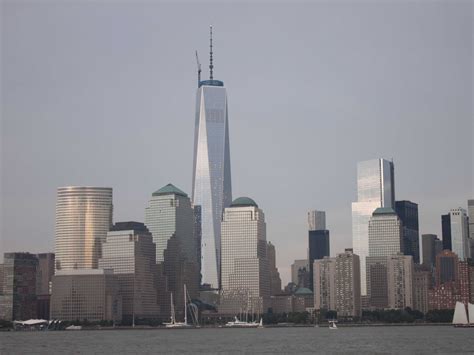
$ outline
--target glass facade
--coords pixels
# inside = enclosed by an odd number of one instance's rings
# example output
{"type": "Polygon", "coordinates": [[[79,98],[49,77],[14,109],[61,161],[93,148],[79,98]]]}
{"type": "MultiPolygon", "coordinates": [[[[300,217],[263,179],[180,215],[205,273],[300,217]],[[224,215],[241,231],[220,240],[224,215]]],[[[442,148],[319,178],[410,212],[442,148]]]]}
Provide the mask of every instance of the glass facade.
{"type": "Polygon", "coordinates": [[[462,208],[458,208],[450,210],[450,223],[451,235],[452,251],[457,254],[460,260],[463,261],[470,257],[470,253],[469,230],[467,212],[462,208]]]}
{"type": "Polygon", "coordinates": [[[368,239],[368,223],[371,216],[375,209],[381,207],[394,207],[395,199],[394,166],[393,162],[388,161],[384,159],[375,159],[357,163],[357,191],[358,201],[352,204],[352,229],[353,247],[354,253],[360,257],[361,280],[361,295],[367,295],[366,266],[366,258],[369,254],[368,239]]]}
{"type": "Polygon", "coordinates": [[[55,256],[56,270],[89,269],[96,269],[98,266],[98,261],[101,256],[101,247],[112,224],[112,188],[92,187],[62,187],[57,189],[56,220],[55,256]]]}
{"type": "Polygon", "coordinates": [[[414,263],[420,263],[419,238],[419,230],[418,207],[416,203],[409,201],[395,201],[395,209],[402,223],[403,229],[403,241],[404,249],[403,251],[404,255],[412,255],[414,263]]]}
{"type": "MultiPolygon", "coordinates": [[[[314,261],[330,255],[330,245],[329,230],[310,230],[308,233],[308,253],[309,265],[313,265],[314,261]]],[[[313,268],[311,268],[309,278],[310,276],[310,289],[313,290],[313,268]]]]}
{"type": "Polygon", "coordinates": [[[198,89],[196,101],[196,110],[194,148],[193,175],[193,188],[192,197],[193,205],[201,205],[201,268],[202,284],[208,284],[212,288],[219,289],[220,281],[221,219],[224,208],[229,206],[232,198],[228,117],[227,99],[226,90],[223,86],[211,86],[204,83],[198,89]]]}

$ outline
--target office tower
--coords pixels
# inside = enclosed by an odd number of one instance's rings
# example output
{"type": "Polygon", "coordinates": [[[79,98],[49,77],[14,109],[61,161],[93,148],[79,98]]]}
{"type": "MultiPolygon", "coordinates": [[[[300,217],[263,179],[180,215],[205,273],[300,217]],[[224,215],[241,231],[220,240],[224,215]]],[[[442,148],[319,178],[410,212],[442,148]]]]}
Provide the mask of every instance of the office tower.
{"type": "Polygon", "coordinates": [[[413,300],[413,275],[414,271],[413,256],[400,254],[398,255],[394,255],[387,257],[387,278],[388,304],[389,308],[396,309],[404,309],[408,307],[413,308],[414,305],[413,300]]]}
{"type": "Polygon", "coordinates": [[[335,304],[338,317],[357,317],[361,315],[360,281],[360,261],[358,256],[353,253],[352,249],[345,249],[345,252],[337,254],[335,261],[335,304]]]}
{"type": "Polygon", "coordinates": [[[336,288],[335,284],[336,282],[335,278],[336,274],[336,263],[335,258],[326,257],[314,261],[313,265],[314,275],[313,279],[314,291],[314,305],[315,309],[336,310],[336,288]]]}
{"type": "Polygon", "coordinates": [[[293,264],[291,266],[291,282],[298,286],[299,287],[309,287],[309,280],[308,278],[307,283],[305,284],[300,285],[300,280],[301,278],[303,281],[307,278],[302,278],[298,276],[302,274],[303,273],[307,273],[309,278],[309,272],[308,259],[298,259],[300,260],[295,260],[293,264]]]}
{"type": "Polygon", "coordinates": [[[5,253],[4,257],[3,272],[4,276],[3,287],[3,293],[0,297],[0,319],[11,321],[16,320],[27,320],[32,318],[36,318],[37,313],[36,284],[36,273],[38,265],[38,259],[34,254],[26,253],[5,253]]]}
{"type": "Polygon", "coordinates": [[[456,281],[457,277],[459,259],[457,255],[453,252],[448,250],[444,250],[436,256],[436,273],[435,277],[436,285],[440,286],[438,285],[456,281]]]}
{"type": "Polygon", "coordinates": [[[93,322],[106,320],[120,323],[122,319],[122,305],[118,280],[112,269],[105,269],[72,269],[70,270],[57,270],[53,278],[52,286],[51,307],[51,319],[59,319],[63,321],[87,320],[93,322]]]}
{"type": "Polygon", "coordinates": [[[369,246],[369,256],[379,257],[384,256],[389,256],[403,252],[402,224],[396,212],[391,208],[377,208],[373,213],[372,217],[370,218],[368,226],[369,246]]]}
{"type": "Polygon", "coordinates": [[[450,214],[446,214],[441,216],[442,222],[442,234],[443,250],[452,250],[452,244],[451,227],[450,214]]]}
{"type": "MultiPolygon", "coordinates": [[[[309,244],[308,252],[309,266],[313,265],[314,261],[321,259],[326,256],[329,256],[330,252],[329,230],[314,230],[308,232],[308,246],[309,244]]],[[[310,268],[310,273],[309,277],[310,283],[310,289],[313,290],[313,268],[310,268]]]]}
{"type": "Polygon", "coordinates": [[[166,313],[170,302],[167,291],[173,293],[176,310],[184,310],[184,283],[191,297],[197,298],[199,290],[199,263],[197,259],[197,242],[195,236],[195,215],[188,195],[173,185],[169,184],[153,193],[145,212],[145,225],[152,234],[156,249],[156,262],[158,266],[159,278],[166,283],[165,292],[159,294],[161,309],[161,313],[166,313]]]}
{"type": "Polygon", "coordinates": [[[122,320],[131,324],[134,319],[145,318],[157,318],[158,314],[157,293],[155,285],[156,277],[156,249],[151,234],[143,223],[135,222],[117,222],[107,234],[107,238],[102,248],[102,257],[99,261],[99,268],[104,269],[112,269],[118,282],[122,299],[122,320]]]}
{"type": "Polygon", "coordinates": [[[251,309],[261,312],[266,310],[270,296],[270,287],[267,255],[266,228],[264,213],[252,199],[245,197],[241,197],[234,200],[230,206],[225,208],[222,220],[222,291],[221,303],[222,312],[227,313],[237,312],[241,309],[251,309]],[[248,303],[249,299],[251,303],[251,308],[248,303]]]}
{"type": "Polygon", "coordinates": [[[406,255],[412,255],[414,263],[420,264],[419,239],[419,229],[418,208],[418,204],[410,201],[395,201],[395,210],[399,217],[402,223],[403,247],[404,245],[403,253],[406,255]]]}
{"type": "Polygon", "coordinates": [[[275,246],[271,242],[267,242],[267,254],[268,264],[270,276],[270,295],[276,295],[282,293],[281,280],[280,275],[276,266],[276,253],[275,246]]]}
{"type": "Polygon", "coordinates": [[[468,219],[466,210],[462,208],[458,208],[450,210],[450,223],[451,235],[452,251],[457,254],[460,260],[466,260],[470,255],[470,251],[468,219]]]}
{"type": "Polygon", "coordinates": [[[308,212],[308,229],[309,231],[320,230],[326,230],[326,216],[325,211],[312,210],[308,212]]]}
{"type": "Polygon", "coordinates": [[[442,249],[442,243],[437,237],[437,235],[433,234],[422,234],[422,249],[423,261],[422,259],[423,264],[429,267],[434,267],[436,260],[436,256],[442,249]]]}
{"type": "Polygon", "coordinates": [[[375,210],[380,207],[394,208],[395,199],[394,166],[393,162],[383,159],[375,159],[357,163],[357,184],[358,198],[357,202],[352,203],[352,233],[354,253],[360,257],[361,273],[361,293],[364,297],[367,293],[366,270],[366,258],[369,254],[368,222],[375,210]]]}
{"type": "Polygon", "coordinates": [[[55,262],[55,253],[41,253],[36,255],[38,259],[38,265],[36,275],[37,285],[36,283],[37,306],[37,317],[40,319],[49,319],[50,311],[50,300],[51,292],[50,292],[52,277],[54,276],[55,262]]]}
{"type": "Polygon", "coordinates": [[[62,187],[57,189],[56,221],[55,256],[56,270],[89,269],[93,269],[98,267],[98,260],[101,256],[101,246],[105,239],[112,222],[112,188],[92,187],[62,187]]]}
{"type": "Polygon", "coordinates": [[[428,313],[428,291],[431,287],[431,283],[432,275],[430,270],[432,266],[420,265],[415,265],[413,279],[414,298],[413,301],[414,305],[413,308],[424,313],[428,313]]]}
{"type": "MultiPolygon", "coordinates": [[[[469,226],[469,236],[471,240],[474,240],[474,199],[470,199],[469,201],[468,199],[468,208],[469,226]]],[[[472,252],[471,254],[471,258],[474,258],[474,254],[472,252]]]]}
{"type": "Polygon", "coordinates": [[[387,256],[377,256],[373,257],[368,256],[366,260],[367,288],[367,293],[369,306],[378,309],[388,308],[388,290],[387,267],[387,256]]]}
{"type": "Polygon", "coordinates": [[[200,81],[200,67],[198,73],[198,87],[196,101],[196,107],[192,194],[192,204],[201,206],[201,255],[201,265],[202,283],[206,284],[215,289],[219,288],[220,259],[221,243],[221,220],[223,209],[229,206],[232,201],[228,113],[226,89],[223,82],[213,78],[212,28],[211,26],[210,59],[210,80],[200,81]]]}

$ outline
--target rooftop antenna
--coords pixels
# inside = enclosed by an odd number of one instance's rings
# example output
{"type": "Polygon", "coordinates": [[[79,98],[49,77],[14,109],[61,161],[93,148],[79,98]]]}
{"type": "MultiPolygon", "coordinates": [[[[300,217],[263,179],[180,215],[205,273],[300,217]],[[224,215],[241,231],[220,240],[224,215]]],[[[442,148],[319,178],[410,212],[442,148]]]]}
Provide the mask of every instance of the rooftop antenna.
{"type": "Polygon", "coordinates": [[[197,49],[195,52],[197,64],[198,70],[198,87],[199,87],[201,79],[201,65],[199,61],[197,49]]]}
{"type": "Polygon", "coordinates": [[[212,25],[210,25],[210,63],[209,67],[210,71],[210,80],[213,80],[213,53],[212,36],[212,25]]]}

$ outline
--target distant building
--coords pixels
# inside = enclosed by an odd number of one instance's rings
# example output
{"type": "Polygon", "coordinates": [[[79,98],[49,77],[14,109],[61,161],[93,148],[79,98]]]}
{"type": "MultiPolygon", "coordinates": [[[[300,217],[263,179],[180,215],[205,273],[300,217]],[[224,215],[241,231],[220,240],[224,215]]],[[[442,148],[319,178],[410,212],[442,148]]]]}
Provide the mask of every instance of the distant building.
{"type": "Polygon", "coordinates": [[[184,308],[184,300],[183,293],[185,284],[191,298],[197,298],[199,291],[199,263],[197,259],[198,251],[197,239],[195,235],[196,229],[196,217],[188,195],[170,183],[153,193],[145,212],[145,225],[152,234],[156,249],[156,262],[158,266],[158,284],[163,285],[159,291],[160,314],[170,313],[170,292],[174,297],[175,309],[181,313],[184,308]]]}
{"type": "Polygon", "coordinates": [[[447,284],[445,283],[454,282],[458,277],[458,266],[459,260],[457,255],[453,252],[449,250],[445,250],[436,256],[436,285],[447,284]]]}
{"type": "Polygon", "coordinates": [[[388,304],[389,308],[397,309],[414,308],[413,295],[413,276],[414,270],[413,257],[410,255],[404,255],[400,254],[387,257],[387,282],[388,304]]]}
{"type": "Polygon", "coordinates": [[[119,285],[120,293],[122,300],[122,319],[128,323],[132,323],[134,319],[145,318],[158,318],[157,291],[155,286],[156,278],[156,273],[155,244],[153,243],[151,234],[143,223],[135,222],[117,222],[108,233],[106,241],[103,245],[102,250],[102,257],[99,261],[99,267],[102,269],[112,269],[119,285]]]}
{"type": "Polygon", "coordinates": [[[275,246],[271,242],[267,242],[267,254],[268,264],[270,276],[270,295],[276,295],[281,294],[282,290],[281,280],[280,275],[276,266],[276,255],[275,246]]]}
{"type": "Polygon", "coordinates": [[[263,212],[251,198],[241,197],[234,200],[229,207],[225,208],[221,224],[222,228],[221,235],[222,249],[221,253],[222,257],[222,284],[220,313],[233,314],[239,313],[240,309],[251,310],[256,313],[263,313],[270,305],[270,275],[268,267],[265,217],[263,212]]]}
{"type": "Polygon", "coordinates": [[[118,281],[112,270],[94,269],[78,269],[74,270],[57,271],[53,279],[52,285],[51,310],[51,319],[57,319],[65,321],[86,320],[93,322],[106,320],[120,323],[122,319],[122,304],[118,281]]]}
{"type": "Polygon", "coordinates": [[[300,287],[304,287],[309,288],[309,270],[308,259],[301,259],[299,260],[295,260],[293,264],[291,266],[291,282],[292,282],[300,287]],[[301,277],[302,273],[308,275],[306,276],[301,277]]]}
{"type": "Polygon", "coordinates": [[[53,275],[54,277],[55,265],[55,253],[41,253],[36,255],[38,259],[38,265],[36,274],[37,286],[36,284],[37,304],[37,318],[42,319],[49,319],[50,311],[51,283],[53,275]]]}
{"type": "Polygon", "coordinates": [[[412,255],[414,263],[420,263],[419,240],[419,229],[418,208],[418,204],[410,201],[395,201],[395,209],[402,223],[403,254],[408,255],[412,255]]]}
{"type": "Polygon", "coordinates": [[[442,241],[439,240],[435,234],[422,234],[422,249],[423,261],[422,259],[423,264],[430,267],[434,267],[436,260],[436,255],[442,251],[442,241]]]}
{"type": "MultiPolygon", "coordinates": [[[[313,231],[309,231],[308,240],[308,246],[309,244],[308,253],[309,265],[312,266],[315,260],[319,260],[330,255],[330,247],[329,230],[315,230],[313,231]]],[[[313,290],[313,269],[311,266],[309,278],[310,282],[310,289],[313,290]]]]}
{"type": "Polygon", "coordinates": [[[340,317],[357,317],[361,316],[360,280],[360,261],[358,256],[353,253],[352,249],[346,249],[344,253],[339,253],[335,259],[335,307],[339,318],[340,317]]]}
{"type": "Polygon", "coordinates": [[[395,198],[394,163],[383,159],[375,159],[366,161],[359,162],[357,166],[357,202],[352,203],[352,233],[354,253],[360,257],[361,273],[361,293],[363,296],[367,295],[366,268],[366,257],[369,256],[369,245],[368,224],[373,212],[379,207],[394,208],[395,198]]]}
{"type": "Polygon", "coordinates": [[[369,256],[374,257],[388,256],[395,255],[403,251],[402,224],[396,212],[391,208],[377,208],[373,213],[372,217],[370,218],[368,226],[369,240],[369,256]]]}
{"type": "Polygon", "coordinates": [[[312,210],[308,212],[308,229],[309,231],[320,230],[326,230],[326,216],[325,211],[312,210]]]}
{"type": "Polygon", "coordinates": [[[431,287],[431,273],[430,269],[426,266],[422,265],[415,265],[415,268],[413,276],[413,280],[414,298],[413,302],[414,304],[413,308],[424,313],[428,313],[428,291],[431,287]]]}
{"type": "MultiPolygon", "coordinates": [[[[470,199],[469,201],[468,199],[468,207],[469,227],[469,236],[472,242],[474,239],[474,199],[470,199]]],[[[472,251],[471,254],[471,258],[474,258],[474,254],[472,251]]]]}
{"type": "Polygon", "coordinates": [[[446,214],[441,216],[442,224],[442,234],[443,250],[452,250],[452,242],[451,229],[451,225],[450,214],[446,214]]]}
{"type": "Polygon", "coordinates": [[[450,221],[451,235],[452,251],[457,254],[460,260],[466,260],[470,255],[469,231],[467,211],[462,208],[457,208],[450,211],[450,221]]]}
{"type": "Polygon", "coordinates": [[[388,290],[387,267],[387,256],[379,256],[377,257],[367,257],[366,264],[367,283],[368,293],[368,298],[369,308],[382,309],[388,307],[388,290]]]}
{"type": "Polygon", "coordinates": [[[3,272],[4,276],[3,287],[3,293],[0,297],[0,319],[12,321],[15,320],[26,320],[37,317],[36,279],[36,273],[38,265],[38,260],[35,254],[18,252],[20,253],[5,253],[4,257],[3,272]]]}
{"type": "Polygon", "coordinates": [[[336,310],[336,259],[327,256],[314,262],[313,266],[314,274],[314,278],[313,282],[314,286],[314,309],[336,310]]]}
{"type": "Polygon", "coordinates": [[[313,293],[310,289],[306,288],[298,288],[293,295],[295,299],[294,304],[294,308],[293,312],[303,312],[307,311],[307,309],[315,307],[314,306],[314,297],[313,293]]]}
{"type": "Polygon", "coordinates": [[[92,187],[61,187],[57,189],[56,221],[55,256],[56,270],[91,269],[96,269],[98,266],[98,261],[101,256],[101,247],[106,238],[107,233],[112,223],[112,188],[92,187]]]}

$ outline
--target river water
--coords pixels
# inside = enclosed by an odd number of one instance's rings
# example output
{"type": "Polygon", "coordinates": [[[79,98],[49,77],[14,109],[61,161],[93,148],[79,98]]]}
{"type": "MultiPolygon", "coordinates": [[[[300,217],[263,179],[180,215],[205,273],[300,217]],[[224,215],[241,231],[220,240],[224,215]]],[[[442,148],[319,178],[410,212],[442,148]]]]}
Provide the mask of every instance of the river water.
{"type": "Polygon", "coordinates": [[[169,330],[165,329],[133,330],[23,332],[0,332],[0,354],[65,354],[69,353],[82,354],[164,354],[172,353],[181,354],[253,353],[282,354],[322,353],[339,354],[474,354],[474,328],[464,329],[447,326],[386,326],[382,327],[350,327],[333,330],[326,328],[275,328],[253,329],[224,329],[220,328],[169,330]]]}

